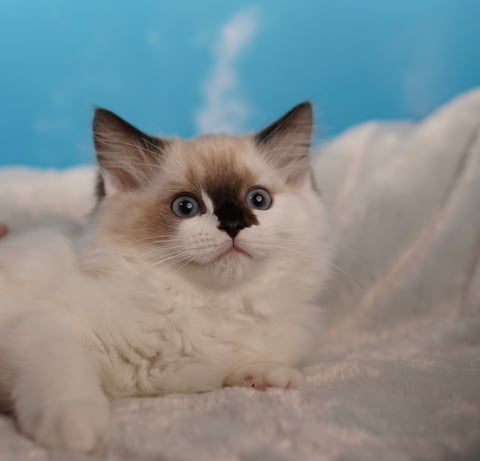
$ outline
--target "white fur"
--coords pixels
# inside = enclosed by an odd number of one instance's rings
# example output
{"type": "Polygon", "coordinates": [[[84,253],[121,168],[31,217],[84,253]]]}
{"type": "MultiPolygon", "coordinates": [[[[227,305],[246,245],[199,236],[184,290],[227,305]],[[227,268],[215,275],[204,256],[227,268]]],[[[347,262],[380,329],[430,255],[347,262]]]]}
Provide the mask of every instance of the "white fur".
{"type": "Polygon", "coordinates": [[[207,209],[206,214],[182,221],[170,243],[162,245],[121,245],[103,226],[101,216],[111,205],[108,197],[80,232],[73,236],[62,229],[37,229],[8,237],[0,243],[0,388],[10,392],[21,429],[43,445],[90,451],[98,445],[107,427],[108,407],[105,395],[116,397],[157,395],[168,393],[209,391],[227,385],[245,385],[245,373],[253,375],[251,384],[260,388],[272,386],[293,387],[302,383],[301,375],[294,368],[302,365],[311,351],[321,323],[316,300],[324,278],[327,254],[324,235],[324,221],[318,196],[307,180],[305,185],[282,189],[274,195],[274,205],[267,211],[255,211],[260,224],[242,230],[234,241],[248,255],[238,252],[222,256],[231,246],[233,240],[220,230],[208,194],[202,193],[207,209]]]}

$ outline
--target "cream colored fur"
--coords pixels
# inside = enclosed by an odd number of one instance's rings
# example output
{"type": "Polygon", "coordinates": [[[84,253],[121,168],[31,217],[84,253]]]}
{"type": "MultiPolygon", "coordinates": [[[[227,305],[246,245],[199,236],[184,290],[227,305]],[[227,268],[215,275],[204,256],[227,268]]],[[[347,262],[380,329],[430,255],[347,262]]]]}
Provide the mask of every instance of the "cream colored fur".
{"type": "MultiPolygon", "coordinates": [[[[171,141],[158,166],[154,165],[140,187],[124,187],[127,182],[117,180],[127,167],[135,174],[135,162],[122,157],[120,174],[102,163],[107,193],[81,227],[54,224],[14,233],[0,243],[0,373],[4,397],[12,403],[22,431],[43,445],[89,452],[101,441],[109,421],[108,397],[144,396],[213,390],[223,386],[300,387],[304,379],[297,368],[304,364],[320,331],[320,311],[316,303],[326,272],[328,254],[322,208],[307,167],[302,181],[296,171],[294,184],[282,171],[269,162],[252,137],[238,138],[217,136],[190,141],[171,141]],[[212,165],[227,158],[233,173],[244,169],[244,177],[254,177],[256,182],[245,187],[262,185],[273,193],[273,206],[267,210],[254,210],[259,223],[242,229],[233,241],[244,252],[230,251],[233,239],[220,229],[213,200],[202,186],[203,182],[224,180],[229,170],[217,171],[212,178],[212,165]],[[167,206],[175,183],[190,191],[188,173],[193,166],[206,210],[203,214],[187,219],[176,218],[167,206]],[[205,168],[211,156],[214,162],[205,168]]],[[[279,147],[297,153],[290,134],[279,147]]],[[[123,141],[125,151],[130,147],[123,141]]]]}

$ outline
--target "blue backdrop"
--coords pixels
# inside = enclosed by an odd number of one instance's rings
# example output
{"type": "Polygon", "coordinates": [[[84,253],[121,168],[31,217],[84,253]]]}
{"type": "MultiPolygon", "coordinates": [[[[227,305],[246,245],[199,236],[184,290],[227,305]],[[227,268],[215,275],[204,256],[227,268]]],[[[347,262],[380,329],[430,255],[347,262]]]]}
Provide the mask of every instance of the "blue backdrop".
{"type": "Polygon", "coordinates": [[[22,164],[59,167],[91,162],[93,156],[90,128],[93,105],[105,106],[150,132],[189,137],[205,131],[239,131],[259,128],[299,101],[309,98],[317,104],[318,134],[330,136],[356,123],[369,119],[419,118],[454,95],[480,84],[480,0],[315,0],[246,2],[217,0],[187,1],[127,0],[3,0],[0,9],[0,50],[2,74],[0,89],[0,165],[22,164]]]}

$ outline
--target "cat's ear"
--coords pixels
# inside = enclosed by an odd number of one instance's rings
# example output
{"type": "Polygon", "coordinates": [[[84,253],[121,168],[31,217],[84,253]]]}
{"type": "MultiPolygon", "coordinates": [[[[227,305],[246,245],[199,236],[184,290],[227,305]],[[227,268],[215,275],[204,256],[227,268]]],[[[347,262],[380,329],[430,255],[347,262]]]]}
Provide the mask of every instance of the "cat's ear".
{"type": "Polygon", "coordinates": [[[255,140],[262,155],[274,166],[281,172],[286,179],[287,183],[294,184],[298,184],[310,177],[309,153],[313,128],[313,111],[312,104],[307,101],[299,104],[276,121],[255,135],[255,140]]]}
{"type": "Polygon", "coordinates": [[[96,108],[93,122],[93,133],[97,162],[100,168],[100,173],[97,185],[97,193],[99,197],[120,191],[126,191],[139,189],[148,184],[161,160],[163,152],[168,141],[144,133],[110,111],[100,108],[96,108]]]}

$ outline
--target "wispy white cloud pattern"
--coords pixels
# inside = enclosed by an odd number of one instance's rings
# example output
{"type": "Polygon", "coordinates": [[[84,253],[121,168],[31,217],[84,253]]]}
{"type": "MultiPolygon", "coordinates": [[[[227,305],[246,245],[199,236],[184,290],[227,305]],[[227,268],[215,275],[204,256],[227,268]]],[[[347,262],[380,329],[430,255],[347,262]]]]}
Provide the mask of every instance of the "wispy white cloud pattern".
{"type": "Polygon", "coordinates": [[[205,133],[236,132],[241,130],[249,114],[248,104],[240,97],[239,92],[238,78],[235,67],[236,62],[255,35],[259,27],[258,12],[255,8],[248,8],[238,12],[220,28],[218,37],[212,48],[214,60],[213,69],[203,87],[204,104],[195,115],[196,128],[199,133],[205,133]]]}
{"type": "Polygon", "coordinates": [[[422,117],[426,115],[442,102],[443,89],[448,86],[445,81],[446,67],[444,60],[446,45],[443,41],[442,31],[431,27],[426,27],[416,34],[409,60],[405,66],[402,85],[403,106],[410,114],[416,117],[422,117]]]}

